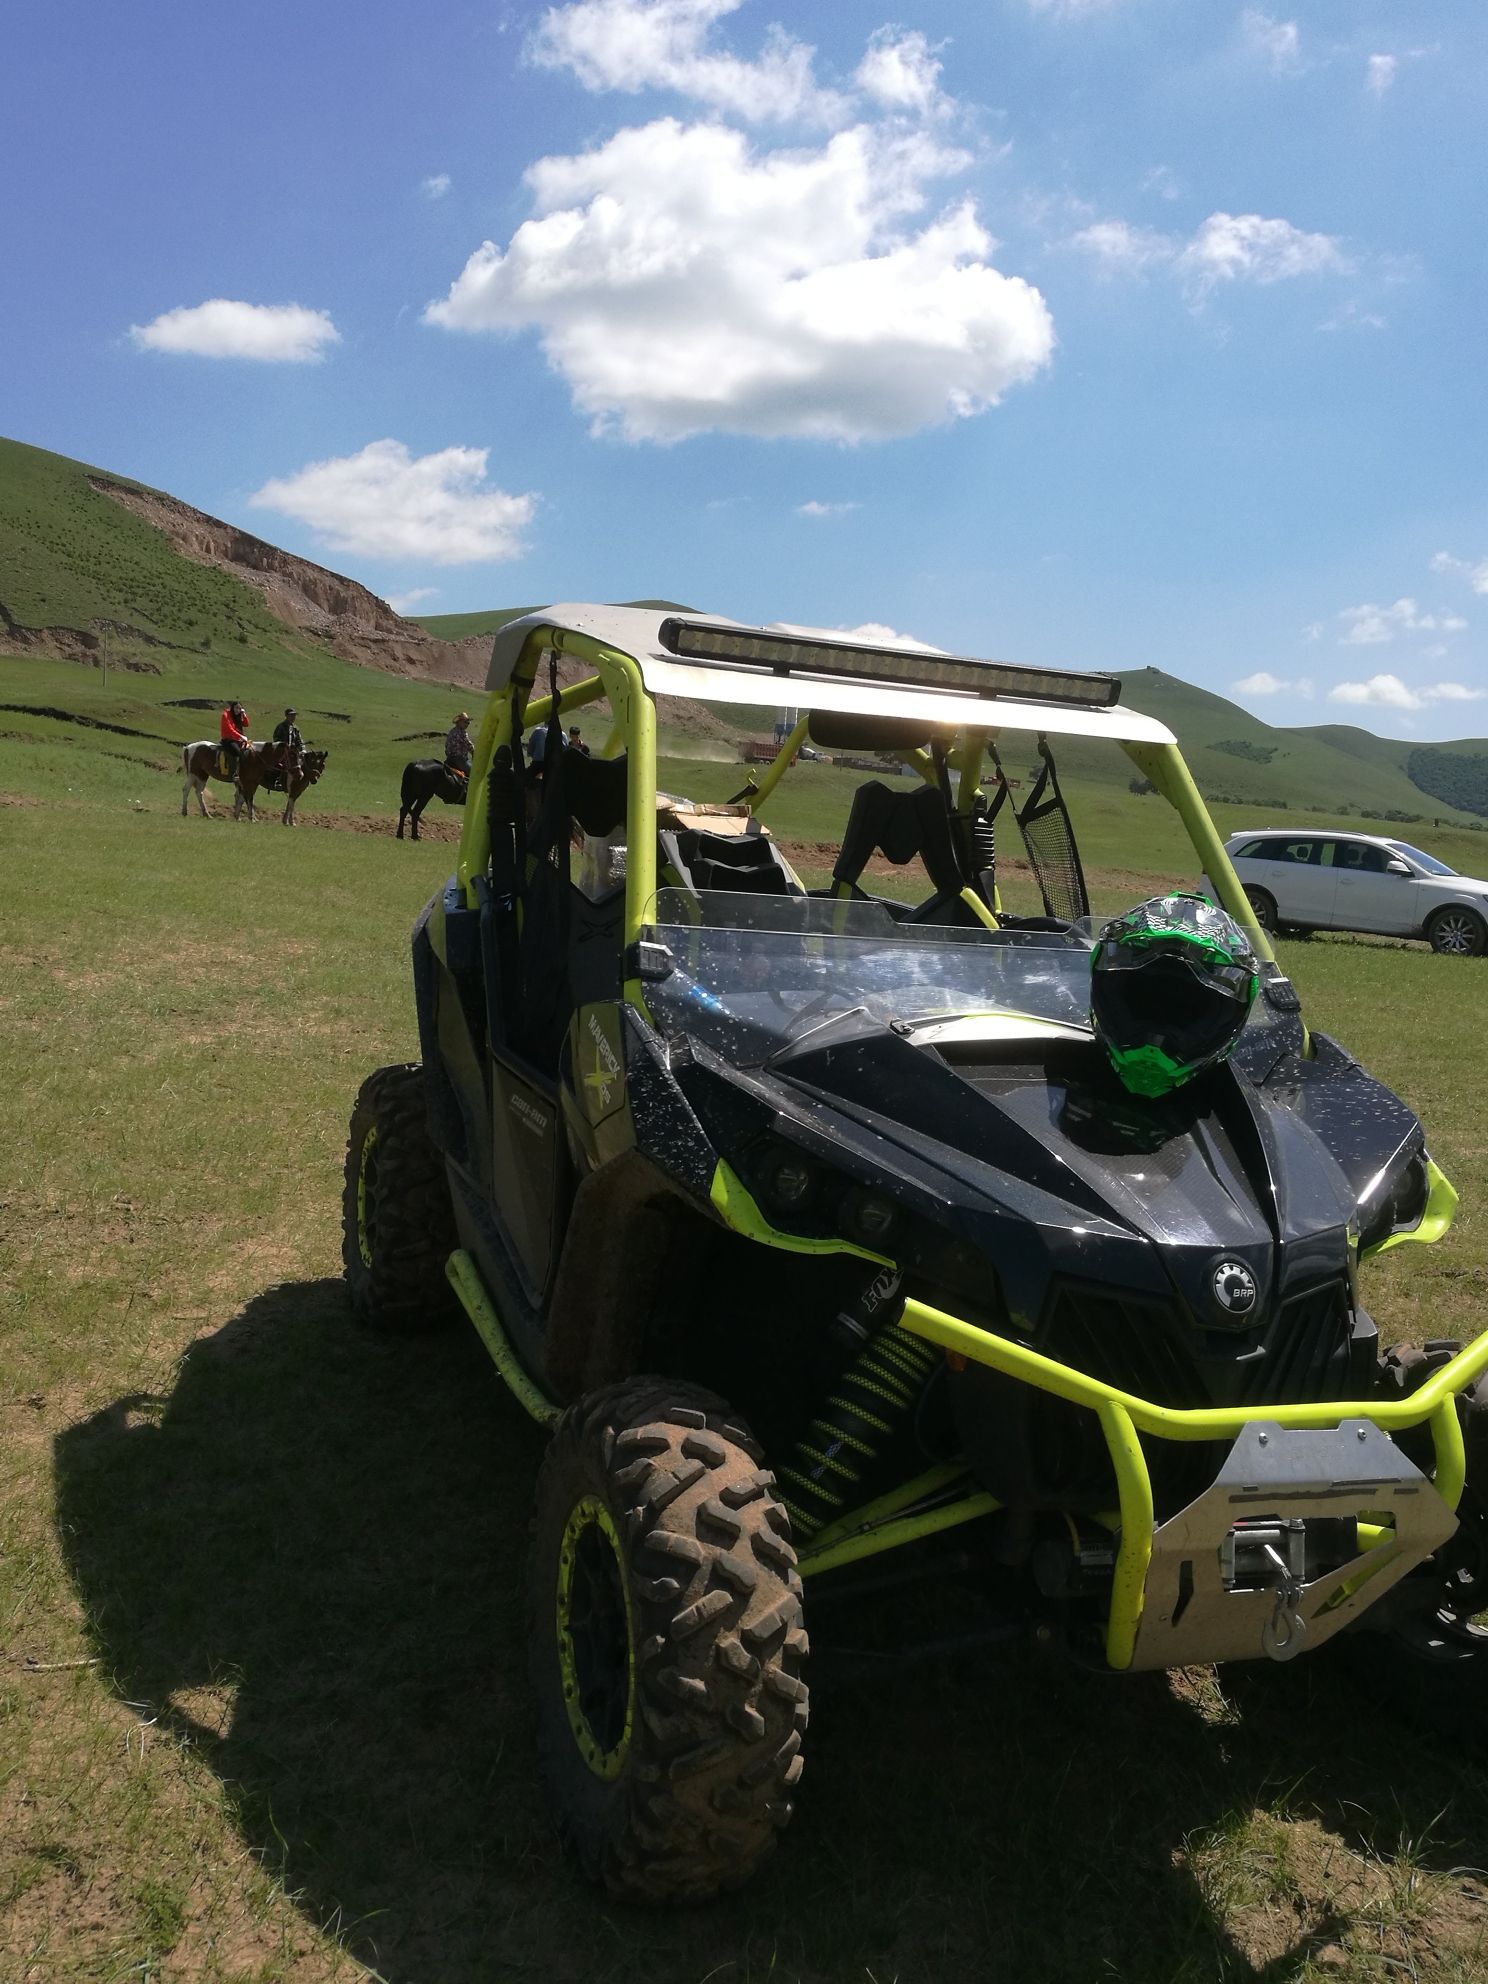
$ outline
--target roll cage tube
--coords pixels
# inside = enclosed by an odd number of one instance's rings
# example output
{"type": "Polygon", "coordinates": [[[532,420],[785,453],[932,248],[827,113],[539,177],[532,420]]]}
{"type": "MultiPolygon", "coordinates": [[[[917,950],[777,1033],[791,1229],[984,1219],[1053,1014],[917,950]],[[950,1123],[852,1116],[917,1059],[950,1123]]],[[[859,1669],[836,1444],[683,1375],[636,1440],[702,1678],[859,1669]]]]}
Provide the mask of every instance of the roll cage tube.
{"type": "Polygon", "coordinates": [[[1215,884],[1223,908],[1243,927],[1260,961],[1274,964],[1276,956],[1269,940],[1256,918],[1194,780],[1176,744],[1155,745],[1123,740],[1122,749],[1179,815],[1204,871],[1215,884]]]}
{"type": "MultiPolygon", "coordinates": [[[[458,878],[468,904],[476,907],[475,881],[489,862],[490,844],[486,776],[496,748],[511,741],[513,709],[517,705],[536,722],[548,717],[549,697],[527,703],[542,653],[548,650],[592,663],[598,674],[559,692],[559,710],[567,711],[609,695],[617,731],[628,752],[627,838],[631,852],[627,864],[625,930],[627,946],[637,940],[656,887],[655,707],[634,657],[575,631],[539,627],[527,638],[507,688],[490,696],[477,742],[458,863],[458,878]]],[[[1223,907],[1243,926],[1262,962],[1274,963],[1273,947],[1258,923],[1203,800],[1176,744],[1148,744],[1122,739],[1123,750],[1179,815],[1194,851],[1215,886],[1223,907]]],[[[753,804],[756,811],[775,789],[807,733],[809,713],[798,721],[767,771],[753,804]]],[[[975,789],[987,732],[966,733],[957,752],[963,795],[975,789]]],[[[640,1002],[640,985],[627,983],[626,997],[640,1002]]]]}
{"type": "Polygon", "coordinates": [[[626,943],[634,941],[655,886],[655,710],[633,658],[574,631],[538,628],[527,639],[506,688],[491,693],[478,736],[457,863],[457,878],[468,906],[477,908],[476,879],[484,873],[491,857],[487,777],[496,749],[512,740],[514,709],[520,709],[530,729],[546,721],[551,711],[551,696],[528,700],[542,655],[549,650],[591,663],[598,673],[559,690],[558,707],[562,714],[608,697],[614,714],[614,731],[630,752],[627,785],[627,837],[633,851],[627,863],[626,943]]]}
{"type": "Polygon", "coordinates": [[[1139,1434],[1177,1441],[1235,1440],[1246,1426],[1258,1423],[1286,1429],[1332,1429],[1345,1420],[1365,1420],[1389,1436],[1426,1422],[1433,1441],[1435,1460],[1433,1485],[1448,1509],[1455,1512],[1465,1487],[1466,1456],[1456,1397],[1488,1370],[1488,1332],[1481,1334],[1405,1398],[1396,1400],[1327,1401],[1238,1407],[1182,1409],[1162,1406],[1106,1384],[1014,1341],[912,1298],[905,1302],[899,1325],[959,1358],[981,1364],[1097,1414],[1117,1479],[1120,1502],[1120,1536],[1107,1629],[1107,1657],[1113,1669],[1131,1666],[1153,1540],[1153,1496],[1139,1434]]]}

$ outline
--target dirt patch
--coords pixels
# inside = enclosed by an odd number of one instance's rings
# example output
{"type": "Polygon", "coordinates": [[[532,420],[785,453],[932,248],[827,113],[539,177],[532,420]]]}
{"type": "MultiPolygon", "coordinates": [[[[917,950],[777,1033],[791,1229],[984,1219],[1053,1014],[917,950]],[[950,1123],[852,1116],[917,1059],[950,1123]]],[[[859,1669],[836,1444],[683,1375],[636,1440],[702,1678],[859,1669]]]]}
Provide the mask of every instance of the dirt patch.
{"type": "MultiPolygon", "coordinates": [[[[369,835],[395,835],[396,819],[393,815],[297,814],[297,823],[369,835]]],[[[420,839],[456,844],[461,839],[462,827],[458,820],[431,819],[426,812],[420,823],[420,839]]]]}
{"type": "Polygon", "coordinates": [[[5,792],[0,792],[0,807],[32,808],[41,806],[44,802],[38,797],[33,795],[5,792]]]}
{"type": "MultiPolygon", "coordinates": [[[[0,601],[0,648],[17,655],[35,654],[46,658],[66,660],[102,669],[102,644],[100,636],[92,631],[59,626],[27,627],[16,621],[0,601]]],[[[162,671],[156,663],[137,656],[117,655],[111,652],[108,666],[130,673],[159,675],[162,671]]],[[[115,637],[135,644],[161,647],[174,645],[135,627],[118,626],[115,637]]]]}
{"type": "Polygon", "coordinates": [[[254,589],[273,618],[318,642],[342,659],[393,673],[439,679],[472,689],[484,681],[491,644],[485,635],[460,642],[444,642],[396,614],[387,603],[356,582],[286,552],[238,528],[165,495],[92,476],[90,485],[161,532],[179,554],[198,564],[221,570],[254,589]]]}

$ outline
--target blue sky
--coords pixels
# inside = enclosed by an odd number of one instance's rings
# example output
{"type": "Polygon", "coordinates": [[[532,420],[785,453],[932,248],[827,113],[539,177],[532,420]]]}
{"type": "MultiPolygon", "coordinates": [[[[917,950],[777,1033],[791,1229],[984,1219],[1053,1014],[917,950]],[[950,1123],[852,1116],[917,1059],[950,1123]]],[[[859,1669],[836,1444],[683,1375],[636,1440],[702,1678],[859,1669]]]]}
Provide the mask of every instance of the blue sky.
{"type": "Polygon", "coordinates": [[[947,648],[1037,662],[1166,668],[1285,722],[1353,721],[1393,735],[1458,736],[1488,730],[1488,514],[1483,233],[1488,14],[1475,0],[1247,6],[1226,0],[910,0],[909,12],[755,0],[577,0],[561,5],[257,5],[48,6],[20,0],[6,26],[7,111],[0,140],[0,432],[137,476],[430,613],[570,598],[672,597],[708,610],[852,629],[872,622],[947,648]]]}

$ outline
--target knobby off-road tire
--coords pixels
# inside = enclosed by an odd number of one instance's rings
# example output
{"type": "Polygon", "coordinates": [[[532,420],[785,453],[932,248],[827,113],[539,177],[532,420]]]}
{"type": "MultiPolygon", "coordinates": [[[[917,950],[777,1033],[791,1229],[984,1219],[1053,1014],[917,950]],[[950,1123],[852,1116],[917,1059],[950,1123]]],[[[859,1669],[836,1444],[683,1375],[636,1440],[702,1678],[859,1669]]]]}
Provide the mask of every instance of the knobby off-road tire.
{"type": "Polygon", "coordinates": [[[343,1264],[354,1313],[368,1327],[413,1335],[445,1326],[457,1311],[445,1274],[445,1261],[457,1243],[444,1164],[429,1137],[421,1071],[416,1063],[380,1068],[364,1082],[353,1110],[346,1156],[343,1201],[343,1264]]]}
{"type": "Polygon", "coordinates": [[[588,1873],[613,1893],[656,1901],[695,1901],[745,1882],[767,1856],[791,1814],[809,1705],[801,1669],[808,1647],[788,1520],[754,1439],[721,1399],[694,1386],[648,1377],[593,1393],[572,1406],[558,1423],[539,1477],[532,1536],[530,1661],[542,1762],[561,1831],[588,1873]]]}

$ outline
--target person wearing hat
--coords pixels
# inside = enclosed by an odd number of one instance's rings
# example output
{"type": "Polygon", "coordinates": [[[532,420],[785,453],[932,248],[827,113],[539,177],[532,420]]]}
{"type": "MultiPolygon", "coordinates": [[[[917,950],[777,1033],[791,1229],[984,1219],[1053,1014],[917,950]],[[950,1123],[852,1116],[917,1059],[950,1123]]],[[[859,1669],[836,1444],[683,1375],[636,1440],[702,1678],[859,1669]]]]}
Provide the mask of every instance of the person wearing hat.
{"type": "Polygon", "coordinates": [[[473,760],[474,747],[469,734],[470,715],[462,710],[456,718],[445,739],[445,758],[447,766],[468,779],[473,760]]]}
{"type": "Polygon", "coordinates": [[[273,771],[266,782],[270,791],[288,790],[293,777],[299,770],[304,747],[303,740],[296,723],[297,711],[292,707],[286,707],[283,719],[273,730],[272,739],[273,745],[286,747],[280,761],[280,769],[273,771]]]}

